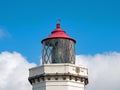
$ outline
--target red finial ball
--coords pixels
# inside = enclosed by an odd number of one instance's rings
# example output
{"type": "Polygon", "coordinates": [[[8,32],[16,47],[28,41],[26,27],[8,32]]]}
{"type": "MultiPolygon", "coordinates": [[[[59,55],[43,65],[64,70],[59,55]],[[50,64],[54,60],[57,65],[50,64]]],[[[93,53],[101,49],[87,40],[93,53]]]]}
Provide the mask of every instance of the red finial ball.
{"type": "Polygon", "coordinates": [[[60,25],[61,19],[58,19],[57,22],[56,28],[60,28],[60,25]]]}
{"type": "Polygon", "coordinates": [[[56,28],[60,28],[60,24],[58,24],[57,23],[56,28]]]}

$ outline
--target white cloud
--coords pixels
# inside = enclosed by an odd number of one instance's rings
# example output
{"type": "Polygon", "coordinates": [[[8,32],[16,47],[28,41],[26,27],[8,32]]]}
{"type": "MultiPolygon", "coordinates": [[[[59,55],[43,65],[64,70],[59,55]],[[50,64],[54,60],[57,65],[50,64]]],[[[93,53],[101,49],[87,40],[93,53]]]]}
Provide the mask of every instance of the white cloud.
{"type": "Polygon", "coordinates": [[[9,52],[3,52],[1,53],[0,54],[0,90],[32,90],[32,88],[28,81],[28,76],[29,72],[28,70],[30,67],[37,66],[33,63],[26,62],[28,61],[20,54],[16,52],[11,53],[9,52]]]}
{"type": "Polygon", "coordinates": [[[88,56],[84,55],[77,55],[76,58],[76,64],[81,65],[87,66],[89,71],[89,83],[86,89],[87,90],[120,90],[120,53],[114,52],[111,53],[97,54],[93,56],[89,55],[88,56]]]}
{"type": "Polygon", "coordinates": [[[0,39],[4,38],[5,37],[11,37],[10,33],[5,30],[1,29],[0,30],[0,39]]]}
{"type": "Polygon", "coordinates": [[[4,30],[0,29],[0,39],[4,37],[5,35],[4,30]]]}

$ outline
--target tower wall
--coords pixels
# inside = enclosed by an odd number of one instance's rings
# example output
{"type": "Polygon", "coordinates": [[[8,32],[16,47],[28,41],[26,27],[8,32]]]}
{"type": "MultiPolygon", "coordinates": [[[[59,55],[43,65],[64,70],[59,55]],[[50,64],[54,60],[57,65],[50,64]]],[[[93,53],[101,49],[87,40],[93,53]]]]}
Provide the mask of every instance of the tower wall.
{"type": "Polygon", "coordinates": [[[30,71],[29,80],[33,87],[33,90],[84,90],[85,86],[86,84],[87,86],[88,80],[88,75],[87,71],[88,72],[87,68],[78,66],[71,64],[45,64],[47,65],[38,66],[40,67],[31,68],[30,71]]]}

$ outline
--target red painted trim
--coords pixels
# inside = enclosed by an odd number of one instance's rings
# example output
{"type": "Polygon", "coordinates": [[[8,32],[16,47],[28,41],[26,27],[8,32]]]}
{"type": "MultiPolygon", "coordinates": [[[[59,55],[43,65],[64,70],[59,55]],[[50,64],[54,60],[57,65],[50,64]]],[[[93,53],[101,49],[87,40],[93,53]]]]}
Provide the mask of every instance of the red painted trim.
{"type": "Polygon", "coordinates": [[[56,24],[56,29],[54,31],[53,30],[49,36],[41,41],[43,44],[43,41],[50,39],[54,39],[58,38],[61,39],[59,38],[65,39],[69,39],[75,42],[73,43],[76,43],[76,41],[68,36],[65,31],[64,31],[60,28],[60,24],[56,24]]]}

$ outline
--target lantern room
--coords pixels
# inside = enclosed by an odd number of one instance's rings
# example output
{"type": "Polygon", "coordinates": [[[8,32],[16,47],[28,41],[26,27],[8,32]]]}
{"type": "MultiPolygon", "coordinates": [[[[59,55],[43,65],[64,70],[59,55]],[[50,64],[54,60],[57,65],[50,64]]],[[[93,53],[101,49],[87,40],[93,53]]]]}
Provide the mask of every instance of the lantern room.
{"type": "Polygon", "coordinates": [[[76,41],[68,36],[65,31],[60,28],[60,24],[58,24],[60,23],[56,24],[56,29],[54,31],[53,30],[49,36],[41,41],[43,46],[42,55],[42,64],[47,64],[62,63],[68,63],[75,64],[75,45],[76,41]]]}

